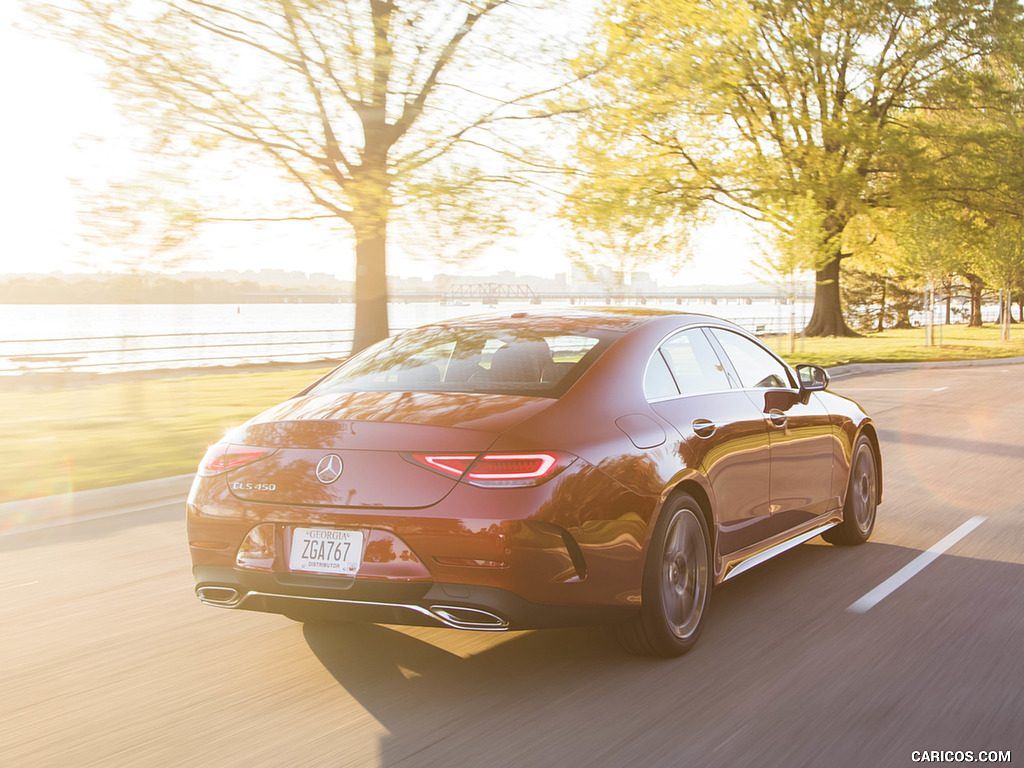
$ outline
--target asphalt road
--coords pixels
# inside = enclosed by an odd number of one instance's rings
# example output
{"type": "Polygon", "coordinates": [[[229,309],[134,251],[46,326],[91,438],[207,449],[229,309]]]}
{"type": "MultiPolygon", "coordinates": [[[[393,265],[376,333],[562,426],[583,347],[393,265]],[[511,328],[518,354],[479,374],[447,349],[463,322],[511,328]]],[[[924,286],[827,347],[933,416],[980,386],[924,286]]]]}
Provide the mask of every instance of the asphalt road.
{"type": "Polygon", "coordinates": [[[711,619],[696,650],[677,661],[639,659],[624,655],[602,630],[582,629],[495,634],[382,627],[305,628],[284,618],[203,607],[194,599],[180,506],[0,539],[0,766],[626,766],[911,766],[918,751],[1010,752],[1018,764],[1024,756],[1024,365],[863,375],[835,382],[832,389],[856,397],[871,411],[882,435],[886,490],[874,536],[865,547],[835,548],[817,539],[727,583],[713,594],[711,619]],[[933,562],[863,613],[847,608],[976,516],[985,519],[933,562]]]}

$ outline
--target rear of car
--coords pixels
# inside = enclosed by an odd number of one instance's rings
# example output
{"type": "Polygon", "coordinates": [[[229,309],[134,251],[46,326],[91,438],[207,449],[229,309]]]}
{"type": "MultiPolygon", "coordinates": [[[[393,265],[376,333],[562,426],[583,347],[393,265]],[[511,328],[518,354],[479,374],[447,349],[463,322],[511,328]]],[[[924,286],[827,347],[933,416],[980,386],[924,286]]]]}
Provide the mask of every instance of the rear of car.
{"type": "MultiPolygon", "coordinates": [[[[198,597],[210,605],[282,613],[297,619],[360,620],[494,630],[600,621],[631,606],[627,595],[615,596],[601,580],[588,580],[581,548],[579,494],[593,496],[612,506],[628,491],[567,448],[568,435],[518,440],[520,426],[539,423],[618,337],[622,328],[594,326],[571,318],[521,318],[429,326],[399,335],[367,349],[306,390],[261,414],[210,448],[203,459],[188,500],[188,536],[198,597]]],[[[611,561],[622,558],[613,541],[607,548],[611,561]]]]}

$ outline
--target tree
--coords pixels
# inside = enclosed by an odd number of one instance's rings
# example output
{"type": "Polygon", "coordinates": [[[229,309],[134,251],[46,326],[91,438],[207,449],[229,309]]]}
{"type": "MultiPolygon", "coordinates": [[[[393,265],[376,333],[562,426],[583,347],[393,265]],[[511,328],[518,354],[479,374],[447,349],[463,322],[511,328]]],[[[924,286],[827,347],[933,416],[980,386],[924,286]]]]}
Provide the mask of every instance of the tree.
{"type": "Polygon", "coordinates": [[[854,327],[866,331],[880,332],[887,328],[907,329],[912,327],[911,312],[927,309],[919,286],[913,278],[904,273],[863,271],[854,266],[848,266],[842,286],[842,294],[846,316],[854,327]]]}
{"type": "Polygon", "coordinates": [[[845,316],[855,328],[879,332],[888,327],[912,328],[910,313],[922,309],[921,290],[929,280],[910,264],[912,251],[905,233],[900,227],[906,223],[899,210],[877,209],[855,217],[847,226],[844,232],[842,247],[844,252],[850,254],[841,288],[845,316]]]}
{"type": "Polygon", "coordinates": [[[132,182],[116,181],[107,185],[101,193],[87,192],[79,217],[84,227],[83,236],[85,241],[108,253],[112,246],[120,251],[119,257],[107,260],[106,266],[131,274],[141,283],[145,283],[147,274],[182,266],[194,256],[188,247],[197,233],[200,219],[195,202],[188,199],[176,200],[161,189],[143,181],[132,182]]]}
{"type": "Polygon", "coordinates": [[[644,193],[643,180],[623,165],[618,173],[591,180],[592,184],[584,189],[570,190],[562,202],[561,215],[569,221],[575,234],[574,244],[569,247],[569,258],[591,280],[605,277],[609,291],[622,291],[629,276],[642,267],[665,263],[677,270],[690,255],[689,245],[695,222],[678,216],[677,207],[644,193]]]}
{"type": "MultiPolygon", "coordinates": [[[[677,202],[682,216],[704,205],[720,205],[785,230],[787,203],[810,194],[823,216],[819,239],[825,255],[816,267],[815,303],[806,332],[812,335],[849,335],[842,313],[839,288],[843,230],[855,216],[878,205],[892,205],[906,179],[921,174],[924,156],[910,116],[941,99],[945,105],[955,102],[965,83],[986,85],[978,63],[995,51],[1012,50],[1022,31],[1018,1],[953,0],[941,3],[912,0],[893,4],[884,0],[703,0],[685,4],[668,0],[608,0],[604,7],[595,46],[585,63],[606,62],[606,68],[587,93],[591,104],[578,155],[596,178],[614,174],[627,154],[637,174],[647,174],[646,194],[677,202]]],[[[584,176],[578,185],[583,192],[592,182],[584,176]]]]}
{"type": "MultiPolygon", "coordinates": [[[[910,201],[901,208],[877,208],[855,218],[847,227],[843,247],[853,254],[851,276],[856,272],[854,291],[843,291],[852,315],[863,314],[867,308],[880,302],[878,331],[891,313],[896,327],[910,327],[910,311],[925,308],[930,314],[934,309],[921,303],[921,294],[934,296],[936,288],[941,286],[947,298],[947,317],[950,303],[949,295],[958,274],[977,283],[972,292],[972,314],[980,325],[982,279],[975,274],[980,247],[982,221],[978,214],[961,205],[940,201],[910,201]],[[868,293],[860,311],[852,305],[853,295],[865,287],[865,282],[879,285],[882,292],[875,302],[868,293]]],[[[930,322],[932,315],[928,314],[929,329],[928,344],[932,342],[930,322]]]]}
{"type": "Polygon", "coordinates": [[[515,133],[498,127],[545,115],[543,100],[559,89],[551,74],[534,66],[548,57],[546,29],[564,28],[543,15],[557,12],[557,5],[543,0],[225,0],[151,0],[66,0],[62,7],[29,5],[47,29],[107,63],[110,85],[128,113],[142,120],[152,131],[158,152],[175,155],[249,149],[245,162],[270,163],[294,193],[270,217],[274,219],[325,219],[345,223],[355,243],[355,350],[387,336],[386,251],[396,214],[430,204],[433,192],[449,201],[457,191],[458,205],[432,205],[432,217],[450,216],[455,233],[465,231],[467,209],[477,212],[473,225],[484,232],[492,220],[481,215],[495,201],[485,199],[495,183],[514,184],[506,160],[525,154],[515,133]]]}
{"type": "Polygon", "coordinates": [[[776,228],[775,249],[764,258],[768,269],[779,278],[790,307],[788,339],[789,353],[795,352],[796,327],[795,322],[795,306],[800,290],[801,279],[805,273],[813,271],[827,255],[820,238],[825,215],[817,206],[811,194],[807,193],[804,197],[789,201],[791,209],[777,213],[776,221],[787,223],[776,228]]]}
{"type": "MultiPolygon", "coordinates": [[[[995,285],[1006,294],[1010,293],[1019,273],[1016,229],[1024,215],[1024,82],[1021,66],[1021,40],[994,49],[976,62],[971,76],[937,94],[931,108],[909,117],[925,161],[907,196],[916,203],[914,216],[903,215],[910,242],[917,244],[917,268],[956,273],[966,279],[970,298],[970,325],[981,327],[986,285],[995,285]]],[[[999,316],[1009,316],[1009,307],[1004,307],[999,316]]]]}
{"type": "MultiPolygon", "coordinates": [[[[569,258],[591,279],[604,275],[612,275],[610,289],[622,290],[626,277],[641,267],[664,263],[676,270],[690,257],[690,240],[701,217],[697,205],[650,192],[657,182],[649,166],[635,163],[634,144],[624,137],[616,142],[583,141],[576,148],[576,161],[568,174],[574,181],[565,191],[559,214],[572,226],[576,245],[570,248],[569,258]]],[[[589,62],[581,65],[587,73],[602,69],[602,62],[589,62]]],[[[568,111],[585,110],[578,102],[571,102],[568,111]]]]}
{"type": "Polygon", "coordinates": [[[1013,217],[1005,216],[993,222],[986,233],[985,244],[980,261],[981,268],[991,281],[1000,291],[1001,302],[1000,311],[1001,337],[1003,341],[1009,340],[1013,289],[1024,279],[1024,222],[1013,217]]]}

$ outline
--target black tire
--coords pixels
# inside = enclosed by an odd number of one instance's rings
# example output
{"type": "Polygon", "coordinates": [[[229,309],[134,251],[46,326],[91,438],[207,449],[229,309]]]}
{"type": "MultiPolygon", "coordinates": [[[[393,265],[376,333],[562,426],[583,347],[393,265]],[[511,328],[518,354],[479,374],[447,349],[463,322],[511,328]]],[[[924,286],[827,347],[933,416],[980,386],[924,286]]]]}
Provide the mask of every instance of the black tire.
{"type": "Polygon", "coordinates": [[[843,515],[844,519],[841,524],[825,532],[822,536],[828,542],[837,545],[857,545],[865,543],[870,537],[875,523],[877,506],[878,490],[877,464],[875,458],[875,453],[870,440],[865,435],[860,435],[855,443],[852,456],[850,475],[843,515]]]}
{"type": "Polygon", "coordinates": [[[636,619],[617,628],[620,642],[630,652],[640,655],[670,657],[682,655],[694,646],[702,631],[709,603],[712,575],[710,536],[700,507],[690,495],[680,494],[672,500],[666,512],[661,515],[652,539],[645,567],[642,591],[642,608],[636,619]]]}

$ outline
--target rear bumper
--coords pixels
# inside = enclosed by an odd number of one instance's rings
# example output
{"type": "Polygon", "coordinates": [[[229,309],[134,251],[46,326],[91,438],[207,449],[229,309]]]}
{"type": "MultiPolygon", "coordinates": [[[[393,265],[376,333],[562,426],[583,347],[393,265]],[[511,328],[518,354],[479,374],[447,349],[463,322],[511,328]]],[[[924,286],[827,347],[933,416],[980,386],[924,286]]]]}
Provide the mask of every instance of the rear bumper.
{"type": "Polygon", "coordinates": [[[612,623],[629,619],[638,609],[618,606],[558,606],[532,603],[507,590],[492,587],[432,582],[371,582],[341,577],[252,571],[220,566],[197,566],[193,568],[196,593],[202,602],[219,607],[282,614],[301,621],[345,621],[440,627],[471,630],[498,631],[612,623]]]}
{"type": "Polygon", "coordinates": [[[390,606],[397,606],[403,623],[454,624],[432,608],[439,605],[494,612],[511,626],[533,627],[590,623],[607,608],[633,610],[640,608],[645,539],[657,499],[636,495],[584,462],[578,462],[553,481],[537,487],[481,489],[460,483],[441,503],[422,509],[315,507],[246,503],[232,497],[221,478],[203,478],[195,484],[186,509],[187,535],[198,588],[223,586],[224,592],[203,592],[206,603],[289,614],[318,605],[335,613],[384,613],[389,617],[367,620],[398,623],[390,606]],[[290,567],[291,544],[296,527],[334,528],[363,531],[363,558],[356,578],[293,572],[290,567]],[[258,562],[239,562],[237,554],[256,526],[272,528],[273,551],[258,562]]]}

